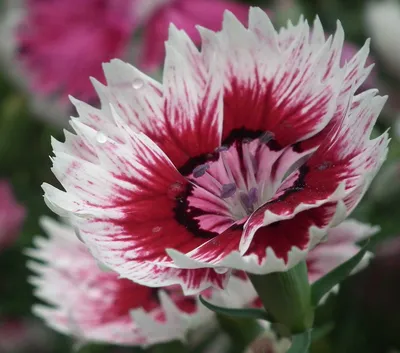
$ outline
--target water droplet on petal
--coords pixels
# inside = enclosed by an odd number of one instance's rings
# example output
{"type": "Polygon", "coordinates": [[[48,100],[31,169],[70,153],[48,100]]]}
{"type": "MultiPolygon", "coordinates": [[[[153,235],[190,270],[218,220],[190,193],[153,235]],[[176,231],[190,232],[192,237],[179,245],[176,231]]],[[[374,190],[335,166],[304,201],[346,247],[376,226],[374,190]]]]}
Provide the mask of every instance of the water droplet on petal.
{"type": "Polygon", "coordinates": [[[204,175],[209,168],[209,165],[207,164],[203,164],[198,166],[193,169],[193,176],[196,178],[198,178],[204,175]]]}
{"type": "Polygon", "coordinates": [[[174,182],[176,183],[171,184],[168,189],[167,194],[170,199],[175,200],[181,199],[185,190],[185,187],[183,183],[179,182],[174,182]]]}
{"type": "Polygon", "coordinates": [[[223,274],[227,272],[228,270],[228,268],[224,267],[217,267],[213,269],[215,270],[215,272],[219,274],[223,274]]]}
{"type": "Polygon", "coordinates": [[[153,227],[152,230],[153,233],[157,233],[161,232],[162,228],[161,226],[155,226],[157,227],[153,227]]]}
{"type": "Polygon", "coordinates": [[[224,199],[224,198],[228,198],[234,195],[236,191],[236,184],[232,183],[228,184],[224,184],[222,187],[221,193],[220,197],[224,199]]]}
{"type": "Polygon", "coordinates": [[[102,144],[106,143],[108,139],[106,135],[104,133],[100,132],[98,132],[96,136],[96,141],[101,144],[102,144]]]}
{"type": "Polygon", "coordinates": [[[144,81],[142,79],[136,78],[138,79],[134,79],[132,84],[133,88],[137,90],[143,87],[144,85],[144,81]]]}

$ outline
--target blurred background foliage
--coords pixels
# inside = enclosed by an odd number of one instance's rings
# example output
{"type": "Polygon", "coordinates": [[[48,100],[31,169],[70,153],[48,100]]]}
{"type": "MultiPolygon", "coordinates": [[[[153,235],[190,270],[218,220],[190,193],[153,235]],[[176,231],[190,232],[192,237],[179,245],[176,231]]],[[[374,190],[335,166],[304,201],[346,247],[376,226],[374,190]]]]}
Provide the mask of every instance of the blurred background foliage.
{"type": "MultiPolygon", "coordinates": [[[[31,318],[30,309],[34,301],[31,287],[26,280],[28,273],[23,249],[31,245],[32,236],[42,233],[37,223],[40,216],[51,213],[43,202],[41,183],[46,182],[57,184],[50,170],[51,165],[49,157],[51,153],[50,136],[63,140],[61,129],[44,122],[30,106],[28,94],[23,92],[9,77],[5,66],[0,68],[0,178],[11,180],[17,199],[27,208],[27,217],[17,243],[0,253],[0,318],[31,318]]],[[[400,248],[396,259],[387,267],[376,266],[348,279],[342,286],[339,294],[331,297],[325,305],[318,310],[317,323],[333,322],[336,326],[331,333],[313,344],[311,353],[387,353],[394,348],[400,348],[400,248]],[[371,305],[367,297],[373,301],[376,305],[371,305]]],[[[367,34],[363,17],[366,0],[308,0],[286,1],[242,0],[248,4],[270,9],[276,24],[281,26],[291,17],[295,22],[301,12],[311,23],[317,13],[327,32],[335,32],[337,18],[342,22],[348,41],[360,46],[366,41],[367,34]]],[[[381,172],[354,213],[355,218],[381,227],[381,231],[373,240],[373,247],[378,246],[385,240],[398,235],[400,231],[399,170],[397,166],[400,160],[400,142],[392,128],[392,140],[389,155],[381,172]]],[[[376,64],[374,71],[378,78],[378,89],[383,82],[384,90],[400,94],[400,82],[386,68],[380,60],[380,55],[372,50],[372,55],[376,64]]],[[[43,326],[46,337],[42,352],[71,352],[72,344],[69,339],[52,331],[32,317],[36,324],[43,326]]],[[[380,133],[394,125],[398,117],[397,109],[386,109],[376,125],[376,132],[380,133]]],[[[243,349],[243,344],[253,335],[245,321],[234,324],[237,340],[232,347],[243,349]]],[[[89,345],[82,348],[81,353],[136,351],[132,348],[126,349],[102,345],[89,345]]],[[[225,318],[221,318],[224,327],[229,326],[225,318]]]]}

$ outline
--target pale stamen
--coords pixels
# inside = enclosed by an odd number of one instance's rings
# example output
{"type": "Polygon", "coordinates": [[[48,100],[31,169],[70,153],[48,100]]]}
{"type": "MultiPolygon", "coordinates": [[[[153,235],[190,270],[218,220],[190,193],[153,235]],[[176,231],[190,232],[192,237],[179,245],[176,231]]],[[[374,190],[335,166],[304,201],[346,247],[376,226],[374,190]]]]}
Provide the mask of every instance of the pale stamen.
{"type": "Polygon", "coordinates": [[[226,158],[223,152],[221,152],[220,155],[220,157],[226,172],[229,179],[230,180],[234,183],[235,179],[234,179],[232,171],[226,158]]]}
{"type": "Polygon", "coordinates": [[[250,144],[244,144],[246,145],[242,145],[243,157],[244,160],[247,173],[247,184],[248,186],[257,187],[256,174],[257,164],[253,155],[250,151],[250,144]]]}

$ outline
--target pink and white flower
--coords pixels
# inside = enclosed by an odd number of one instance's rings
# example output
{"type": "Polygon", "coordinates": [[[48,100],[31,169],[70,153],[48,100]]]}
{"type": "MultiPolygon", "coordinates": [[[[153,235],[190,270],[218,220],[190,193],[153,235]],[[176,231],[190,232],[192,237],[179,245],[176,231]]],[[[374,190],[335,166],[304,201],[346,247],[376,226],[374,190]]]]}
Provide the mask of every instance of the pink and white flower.
{"type": "Polygon", "coordinates": [[[50,238],[36,237],[34,241],[36,248],[27,250],[27,254],[40,262],[32,260],[28,262],[28,267],[36,273],[29,281],[35,286],[35,295],[50,305],[35,305],[33,309],[35,314],[45,320],[48,325],[59,332],[71,335],[81,341],[96,341],[127,345],[145,345],[185,338],[188,331],[207,322],[213,318],[213,313],[200,304],[197,298],[184,296],[179,287],[169,287],[162,290],[139,285],[126,279],[122,279],[114,272],[102,270],[84,245],[78,240],[72,228],[47,218],[43,218],[41,223],[50,238]]]}
{"type": "Polygon", "coordinates": [[[101,0],[42,1],[38,0],[24,0],[24,13],[17,27],[15,34],[17,57],[31,83],[32,89],[45,95],[56,93],[67,99],[69,93],[89,102],[96,96],[88,77],[93,76],[99,79],[103,78],[101,63],[117,57],[127,57],[134,25],[132,6],[132,1],[120,0],[105,1],[101,0]]]}
{"type": "Polygon", "coordinates": [[[53,171],[65,189],[61,191],[49,185],[44,185],[46,203],[57,213],[71,216],[85,243],[97,258],[122,276],[150,286],[163,286],[179,282],[187,293],[198,292],[211,285],[224,285],[232,268],[256,274],[287,270],[306,258],[310,250],[323,240],[329,229],[341,223],[357,205],[387,155],[388,133],[370,141],[369,135],[386,99],[373,90],[354,94],[370,73],[370,67],[364,67],[368,54],[368,43],[343,67],[339,66],[344,36],[340,23],[334,36],[326,40],[321,24],[316,20],[311,33],[305,20],[276,32],[264,11],[252,7],[249,16],[249,27],[245,28],[231,13],[226,12],[221,33],[201,28],[202,50],[198,50],[185,33],[171,25],[162,85],[119,59],[104,65],[107,86],[94,82],[102,103],[100,110],[73,99],[80,116],[70,121],[77,134],[67,133],[65,143],[54,141],[53,171]]]}
{"type": "Polygon", "coordinates": [[[5,180],[0,180],[0,252],[9,246],[15,241],[18,236],[25,217],[25,208],[17,202],[13,194],[12,188],[9,182],[5,180]]]}
{"type": "Polygon", "coordinates": [[[170,22],[187,31],[194,41],[199,44],[201,39],[195,28],[196,23],[216,30],[220,29],[223,12],[227,8],[244,20],[247,16],[248,6],[226,0],[75,0],[68,1],[60,0],[47,1],[35,0],[10,0],[5,26],[1,26],[1,31],[5,34],[0,45],[1,50],[8,52],[6,61],[14,66],[17,61],[19,69],[14,74],[16,79],[40,96],[34,98],[34,105],[40,114],[47,114],[44,106],[52,108],[52,114],[60,115],[59,109],[65,105],[55,104],[49,97],[61,98],[61,102],[65,103],[69,94],[88,102],[96,102],[97,97],[89,79],[92,76],[103,82],[102,63],[115,58],[122,58],[128,61],[138,61],[141,68],[153,71],[161,67],[165,56],[164,43],[168,36],[168,30],[170,22]],[[141,27],[144,31],[144,36],[140,39],[135,35],[141,27]]]}
{"type": "MultiPolygon", "coordinates": [[[[325,242],[322,242],[311,251],[306,258],[310,284],[319,279],[358,253],[361,249],[357,243],[367,239],[378,232],[380,228],[376,226],[371,226],[353,219],[348,219],[339,225],[329,230],[328,235],[325,242]]],[[[363,258],[353,271],[353,273],[363,268],[368,264],[372,254],[367,252],[363,258]]]]}

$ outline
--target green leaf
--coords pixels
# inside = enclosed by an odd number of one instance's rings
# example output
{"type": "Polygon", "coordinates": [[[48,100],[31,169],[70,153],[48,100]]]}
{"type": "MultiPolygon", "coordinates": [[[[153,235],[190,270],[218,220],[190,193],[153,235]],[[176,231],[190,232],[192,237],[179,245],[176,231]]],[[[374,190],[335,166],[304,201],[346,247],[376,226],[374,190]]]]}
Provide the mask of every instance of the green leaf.
{"type": "Polygon", "coordinates": [[[274,319],[267,314],[268,313],[261,309],[250,308],[242,309],[237,309],[221,307],[214,305],[207,301],[200,295],[200,302],[209,309],[219,314],[235,317],[248,318],[265,320],[270,322],[274,322],[274,319]]]}
{"type": "Polygon", "coordinates": [[[292,343],[287,353],[308,353],[308,350],[310,346],[311,340],[311,330],[292,336],[292,343]]]}
{"type": "Polygon", "coordinates": [[[312,304],[316,307],[324,295],[330,291],[333,287],[345,279],[351,272],[359,263],[362,259],[367,251],[368,242],[357,254],[330,272],[329,273],[312,284],[311,290],[312,300],[312,304]]]}

